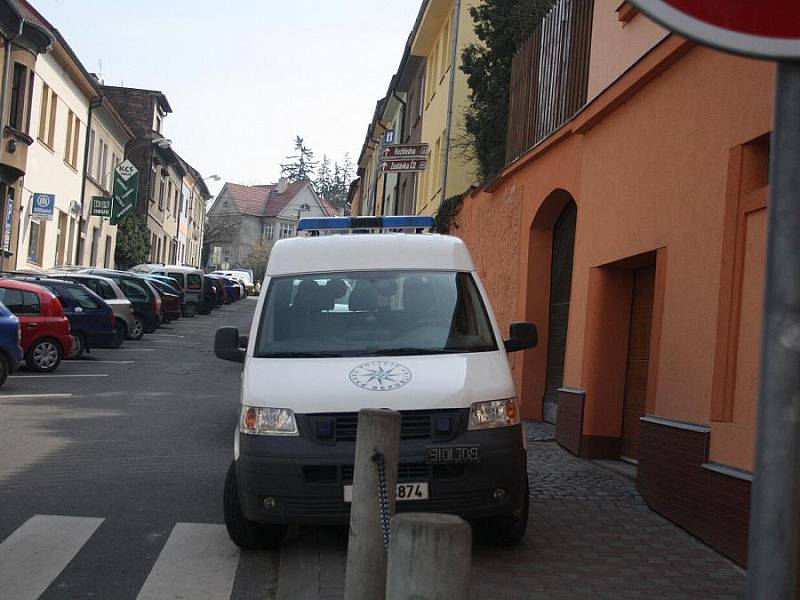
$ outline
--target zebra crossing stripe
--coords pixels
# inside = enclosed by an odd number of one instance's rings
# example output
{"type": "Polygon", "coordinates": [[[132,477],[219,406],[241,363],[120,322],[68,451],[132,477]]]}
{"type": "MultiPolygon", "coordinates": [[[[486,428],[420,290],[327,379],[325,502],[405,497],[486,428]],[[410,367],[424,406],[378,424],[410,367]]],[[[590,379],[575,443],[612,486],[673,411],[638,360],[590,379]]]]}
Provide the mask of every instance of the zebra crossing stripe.
{"type": "Polygon", "coordinates": [[[239,559],[239,550],[229,538],[224,525],[219,525],[188,523],[177,523],[171,533],[138,595],[136,600],[172,600],[176,598],[190,598],[194,600],[217,600],[231,597],[239,559]]]}
{"type": "Polygon", "coordinates": [[[0,598],[20,600],[34,600],[42,594],[74,557],[105,519],[98,518],[43,515],[34,515],[0,544],[0,598]]]}

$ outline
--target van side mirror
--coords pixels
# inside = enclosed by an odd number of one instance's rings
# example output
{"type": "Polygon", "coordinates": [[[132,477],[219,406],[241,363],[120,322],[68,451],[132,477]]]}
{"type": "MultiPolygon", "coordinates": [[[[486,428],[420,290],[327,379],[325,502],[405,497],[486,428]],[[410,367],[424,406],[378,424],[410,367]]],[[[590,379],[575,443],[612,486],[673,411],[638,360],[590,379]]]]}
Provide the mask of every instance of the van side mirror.
{"type": "Polygon", "coordinates": [[[217,358],[229,361],[243,363],[246,355],[246,349],[241,346],[241,338],[247,339],[247,336],[240,336],[237,327],[222,327],[216,331],[214,343],[214,352],[217,358]]]}
{"type": "Polygon", "coordinates": [[[536,326],[532,323],[528,322],[512,322],[509,327],[509,338],[504,340],[504,344],[506,352],[514,352],[535,347],[538,342],[538,334],[536,326]]]}

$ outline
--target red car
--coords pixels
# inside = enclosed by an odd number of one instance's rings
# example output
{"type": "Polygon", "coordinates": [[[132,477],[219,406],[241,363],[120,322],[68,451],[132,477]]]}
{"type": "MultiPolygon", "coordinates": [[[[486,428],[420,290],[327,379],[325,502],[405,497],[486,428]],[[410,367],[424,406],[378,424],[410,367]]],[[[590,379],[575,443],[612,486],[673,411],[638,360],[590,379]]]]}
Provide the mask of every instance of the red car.
{"type": "Polygon", "coordinates": [[[63,357],[71,351],[73,342],[70,332],[69,322],[65,315],[61,304],[54,294],[40,286],[26,282],[6,279],[0,279],[0,299],[19,319],[21,334],[21,344],[28,367],[36,371],[45,372],[54,371],[59,365],[63,357]]]}

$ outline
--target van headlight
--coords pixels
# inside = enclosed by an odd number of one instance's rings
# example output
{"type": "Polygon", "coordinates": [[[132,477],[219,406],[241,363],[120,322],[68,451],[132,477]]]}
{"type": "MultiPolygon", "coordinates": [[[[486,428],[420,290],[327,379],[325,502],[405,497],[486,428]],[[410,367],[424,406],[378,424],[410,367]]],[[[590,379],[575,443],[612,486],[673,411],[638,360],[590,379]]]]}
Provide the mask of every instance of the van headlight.
{"type": "Polygon", "coordinates": [[[239,432],[247,434],[285,436],[298,436],[298,431],[295,415],[292,410],[282,408],[254,407],[242,405],[239,432]]]}
{"type": "Polygon", "coordinates": [[[474,430],[487,429],[517,425],[520,421],[516,398],[506,399],[473,403],[470,408],[470,412],[468,430],[474,430]]]}

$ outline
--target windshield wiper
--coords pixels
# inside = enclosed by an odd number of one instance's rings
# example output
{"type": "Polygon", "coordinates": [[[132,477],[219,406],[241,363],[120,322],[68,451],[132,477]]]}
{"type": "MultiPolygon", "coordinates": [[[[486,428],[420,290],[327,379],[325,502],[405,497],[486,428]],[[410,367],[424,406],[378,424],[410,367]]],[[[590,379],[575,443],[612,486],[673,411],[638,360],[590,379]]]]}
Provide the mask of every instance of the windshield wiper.
{"type": "Polygon", "coordinates": [[[401,347],[399,348],[392,348],[378,349],[361,353],[359,354],[362,356],[395,356],[418,355],[448,354],[453,352],[447,349],[437,349],[410,347],[401,347]]]}
{"type": "Polygon", "coordinates": [[[339,357],[343,356],[342,354],[330,352],[267,352],[255,355],[256,358],[322,358],[339,357]]]}

